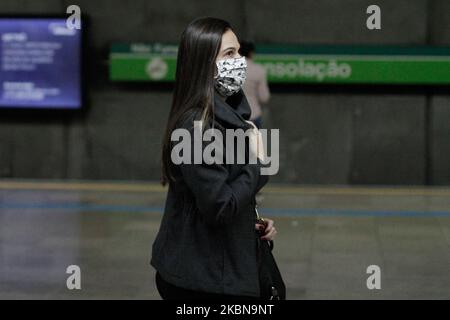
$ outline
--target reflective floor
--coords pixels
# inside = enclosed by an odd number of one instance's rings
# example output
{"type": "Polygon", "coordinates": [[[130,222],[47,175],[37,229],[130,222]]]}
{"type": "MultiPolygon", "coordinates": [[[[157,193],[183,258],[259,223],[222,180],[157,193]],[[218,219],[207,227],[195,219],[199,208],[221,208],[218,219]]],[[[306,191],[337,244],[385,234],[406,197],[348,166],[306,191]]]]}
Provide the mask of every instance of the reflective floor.
{"type": "MultiPolygon", "coordinates": [[[[450,188],[389,188],[303,187],[283,186],[271,184],[264,189],[260,213],[275,220],[279,232],[275,248],[275,254],[287,285],[289,299],[450,299],[450,188]],[[378,265],[381,271],[380,281],[381,289],[368,290],[366,268],[371,265],[378,265]]],[[[165,189],[151,183],[95,183],[0,180],[0,299],[160,299],[154,284],[154,270],[149,265],[150,248],[159,226],[165,197],[165,189]],[[69,290],[65,284],[70,274],[65,272],[69,265],[79,266],[81,271],[81,290],[69,290]]]]}

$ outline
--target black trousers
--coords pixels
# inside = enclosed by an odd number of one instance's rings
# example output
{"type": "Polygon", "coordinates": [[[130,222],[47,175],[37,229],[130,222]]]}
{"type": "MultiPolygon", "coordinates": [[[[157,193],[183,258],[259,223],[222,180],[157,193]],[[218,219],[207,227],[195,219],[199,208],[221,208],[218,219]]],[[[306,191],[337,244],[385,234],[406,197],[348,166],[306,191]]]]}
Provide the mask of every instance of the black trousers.
{"type": "Polygon", "coordinates": [[[231,300],[259,300],[259,298],[257,297],[227,295],[197,291],[181,288],[173,285],[164,280],[157,271],[155,279],[158,291],[163,300],[206,300],[210,301],[231,300]]]}

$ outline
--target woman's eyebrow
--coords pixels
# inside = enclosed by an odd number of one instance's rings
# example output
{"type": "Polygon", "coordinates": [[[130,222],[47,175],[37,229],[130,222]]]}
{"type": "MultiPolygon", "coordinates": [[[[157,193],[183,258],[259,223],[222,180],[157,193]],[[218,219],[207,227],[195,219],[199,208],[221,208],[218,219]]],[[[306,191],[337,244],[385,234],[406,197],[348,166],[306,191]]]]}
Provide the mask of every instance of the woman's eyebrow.
{"type": "Polygon", "coordinates": [[[236,47],[228,47],[222,50],[222,52],[224,52],[230,49],[236,50],[236,47]]]}

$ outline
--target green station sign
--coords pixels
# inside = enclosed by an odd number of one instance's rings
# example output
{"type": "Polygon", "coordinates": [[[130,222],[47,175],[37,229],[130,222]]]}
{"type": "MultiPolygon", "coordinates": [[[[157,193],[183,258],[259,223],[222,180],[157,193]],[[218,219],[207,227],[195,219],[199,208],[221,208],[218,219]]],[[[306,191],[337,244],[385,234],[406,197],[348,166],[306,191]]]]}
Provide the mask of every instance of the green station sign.
{"type": "MultiPolygon", "coordinates": [[[[269,83],[304,83],[347,84],[408,84],[441,85],[450,84],[450,48],[444,47],[390,47],[368,46],[331,46],[261,45],[256,47],[255,62],[260,64],[266,69],[269,83]]],[[[110,80],[115,81],[161,81],[168,82],[175,80],[177,45],[156,43],[148,44],[135,43],[133,44],[113,44],[110,53],[110,80]]]]}

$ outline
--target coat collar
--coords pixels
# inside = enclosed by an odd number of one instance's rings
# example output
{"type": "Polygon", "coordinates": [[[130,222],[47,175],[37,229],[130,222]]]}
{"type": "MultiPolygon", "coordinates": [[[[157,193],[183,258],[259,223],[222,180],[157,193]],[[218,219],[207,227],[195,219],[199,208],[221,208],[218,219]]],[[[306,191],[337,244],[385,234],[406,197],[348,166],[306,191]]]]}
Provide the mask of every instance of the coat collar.
{"type": "Polygon", "coordinates": [[[239,91],[239,92],[229,97],[224,101],[220,98],[219,93],[215,90],[214,101],[214,114],[217,120],[222,123],[227,127],[239,128],[246,129],[252,128],[252,126],[246,123],[245,120],[249,120],[251,114],[251,110],[247,100],[242,90],[239,91]]]}

